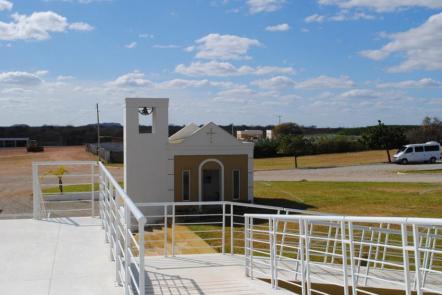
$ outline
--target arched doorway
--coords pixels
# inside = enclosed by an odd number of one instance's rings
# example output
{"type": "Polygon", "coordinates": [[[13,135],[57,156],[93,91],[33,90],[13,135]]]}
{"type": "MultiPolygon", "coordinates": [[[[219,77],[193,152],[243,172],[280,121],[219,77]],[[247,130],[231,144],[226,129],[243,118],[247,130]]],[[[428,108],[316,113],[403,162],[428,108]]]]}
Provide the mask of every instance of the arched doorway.
{"type": "Polygon", "coordinates": [[[199,166],[199,201],[220,201],[224,200],[224,166],[220,160],[214,159],[205,159],[199,166]]]}

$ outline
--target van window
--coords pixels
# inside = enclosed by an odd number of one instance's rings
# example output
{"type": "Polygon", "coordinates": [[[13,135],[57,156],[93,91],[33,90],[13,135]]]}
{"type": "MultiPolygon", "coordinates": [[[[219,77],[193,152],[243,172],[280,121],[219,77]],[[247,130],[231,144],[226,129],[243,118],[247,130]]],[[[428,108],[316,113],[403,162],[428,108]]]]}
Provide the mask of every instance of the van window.
{"type": "Polygon", "coordinates": [[[425,146],[425,151],[439,151],[440,149],[438,145],[433,145],[429,146],[425,146]]]}
{"type": "Polygon", "coordinates": [[[415,148],[415,152],[424,152],[424,147],[422,146],[416,146],[415,148]]]}
{"type": "Polygon", "coordinates": [[[412,153],[413,151],[413,147],[411,147],[407,148],[408,149],[404,152],[407,153],[412,153]]]}

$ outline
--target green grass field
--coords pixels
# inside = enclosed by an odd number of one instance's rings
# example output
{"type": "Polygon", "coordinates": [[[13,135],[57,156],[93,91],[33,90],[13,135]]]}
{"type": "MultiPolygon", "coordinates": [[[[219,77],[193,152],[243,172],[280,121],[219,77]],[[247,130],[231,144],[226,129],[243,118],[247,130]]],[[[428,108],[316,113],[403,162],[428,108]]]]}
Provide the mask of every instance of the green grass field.
{"type": "Polygon", "coordinates": [[[255,202],[265,204],[280,205],[286,207],[292,207],[330,213],[350,215],[393,216],[442,217],[442,184],[418,183],[383,183],[361,182],[255,182],[255,202]]]}
{"type": "MultiPolygon", "coordinates": [[[[356,165],[371,164],[387,162],[386,151],[374,150],[376,151],[369,151],[346,153],[325,154],[319,155],[302,156],[298,157],[298,168],[310,168],[333,167],[347,166],[356,165]]],[[[278,157],[276,158],[260,158],[254,160],[254,170],[270,170],[293,169],[295,168],[294,157],[278,157]]],[[[391,150],[391,155],[393,155],[395,151],[391,150]]]]}

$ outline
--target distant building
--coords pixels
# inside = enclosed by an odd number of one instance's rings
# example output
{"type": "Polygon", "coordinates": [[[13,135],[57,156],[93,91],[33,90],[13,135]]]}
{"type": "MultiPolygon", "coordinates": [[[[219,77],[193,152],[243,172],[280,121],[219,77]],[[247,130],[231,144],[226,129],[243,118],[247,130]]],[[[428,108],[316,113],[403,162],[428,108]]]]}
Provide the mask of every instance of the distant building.
{"type": "Polygon", "coordinates": [[[266,130],[266,139],[273,139],[273,130],[269,129],[271,130],[266,130]]]}
{"type": "Polygon", "coordinates": [[[263,138],[264,135],[262,130],[244,130],[240,131],[237,131],[237,135],[236,135],[238,140],[247,141],[255,141],[263,138]]]}

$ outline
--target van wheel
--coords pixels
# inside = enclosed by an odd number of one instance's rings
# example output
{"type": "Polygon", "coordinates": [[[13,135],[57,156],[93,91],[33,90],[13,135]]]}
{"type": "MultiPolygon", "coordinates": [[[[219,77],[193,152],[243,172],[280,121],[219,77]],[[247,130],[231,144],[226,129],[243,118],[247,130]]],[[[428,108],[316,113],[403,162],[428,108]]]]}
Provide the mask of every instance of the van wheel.
{"type": "Polygon", "coordinates": [[[436,159],[437,158],[433,157],[429,159],[431,160],[429,161],[431,164],[435,164],[436,163],[436,159]]]}
{"type": "Polygon", "coordinates": [[[401,164],[405,164],[403,165],[408,164],[408,160],[406,158],[401,160],[401,164]]]}

